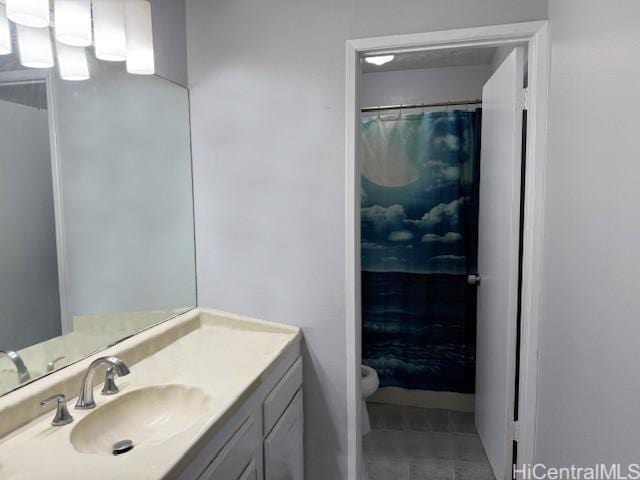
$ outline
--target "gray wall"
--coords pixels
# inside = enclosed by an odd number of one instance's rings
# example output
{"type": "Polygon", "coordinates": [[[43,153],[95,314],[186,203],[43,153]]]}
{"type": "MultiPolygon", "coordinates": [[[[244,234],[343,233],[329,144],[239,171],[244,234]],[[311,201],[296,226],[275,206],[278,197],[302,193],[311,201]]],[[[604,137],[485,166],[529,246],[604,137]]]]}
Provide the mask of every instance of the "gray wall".
{"type": "Polygon", "coordinates": [[[59,335],[61,331],[55,227],[47,110],[4,101],[0,101],[0,315],[0,349],[17,350],[59,335]]]}
{"type": "Polygon", "coordinates": [[[152,0],[152,19],[154,39],[154,49],[156,74],[178,84],[186,87],[188,82],[187,73],[186,32],[185,13],[185,0],[152,0]]]}
{"type": "Polygon", "coordinates": [[[638,251],[640,200],[638,189],[640,148],[636,107],[640,99],[640,59],[638,55],[640,3],[635,0],[604,2],[597,0],[551,0],[552,55],[545,239],[543,314],[541,337],[537,460],[550,464],[592,464],[596,462],[637,462],[640,421],[640,363],[638,353],[640,335],[638,281],[640,270],[638,251]]]}
{"type": "Polygon", "coordinates": [[[184,88],[154,76],[128,75],[120,63],[94,62],[91,80],[82,82],[54,81],[55,107],[58,146],[61,169],[65,242],[71,316],[186,307],[195,305],[195,272],[188,94],[184,88]]]}
{"type": "MultiPolygon", "coordinates": [[[[487,65],[448,67],[369,73],[363,74],[361,78],[360,103],[362,107],[416,103],[427,103],[474,99],[480,99],[482,95],[482,87],[491,74],[491,67],[487,65]]],[[[453,108],[466,108],[462,106],[453,108]]],[[[469,105],[470,109],[476,108],[469,105]]]]}
{"type": "Polygon", "coordinates": [[[400,0],[331,0],[320,2],[309,0],[187,0],[187,29],[193,136],[198,262],[199,304],[301,326],[305,335],[306,479],[319,480],[346,478],[347,453],[345,271],[345,41],[349,38],[417,32],[547,18],[547,0],[400,0]]]}

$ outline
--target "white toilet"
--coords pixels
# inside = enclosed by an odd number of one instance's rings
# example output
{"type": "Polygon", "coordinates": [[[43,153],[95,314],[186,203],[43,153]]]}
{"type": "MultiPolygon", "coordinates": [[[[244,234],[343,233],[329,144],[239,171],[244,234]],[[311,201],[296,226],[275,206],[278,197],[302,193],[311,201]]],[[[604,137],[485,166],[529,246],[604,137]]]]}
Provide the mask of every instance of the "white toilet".
{"type": "Polygon", "coordinates": [[[361,367],[361,385],[362,405],[361,409],[362,423],[362,435],[368,434],[371,429],[369,416],[366,403],[366,399],[375,393],[379,386],[379,378],[377,373],[373,368],[363,365],[361,367]]]}

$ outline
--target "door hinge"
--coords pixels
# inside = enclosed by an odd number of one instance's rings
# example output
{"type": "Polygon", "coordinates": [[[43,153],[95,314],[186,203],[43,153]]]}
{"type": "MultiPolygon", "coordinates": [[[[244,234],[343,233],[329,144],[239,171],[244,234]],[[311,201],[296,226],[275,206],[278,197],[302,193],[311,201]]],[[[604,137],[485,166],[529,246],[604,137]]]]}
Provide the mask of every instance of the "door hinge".
{"type": "Polygon", "coordinates": [[[510,425],[510,433],[512,440],[516,441],[517,443],[520,439],[520,433],[519,422],[515,421],[512,421],[510,425]]]}
{"type": "Polygon", "coordinates": [[[522,90],[521,105],[523,110],[528,110],[529,108],[529,92],[528,88],[523,88],[522,90]]]}

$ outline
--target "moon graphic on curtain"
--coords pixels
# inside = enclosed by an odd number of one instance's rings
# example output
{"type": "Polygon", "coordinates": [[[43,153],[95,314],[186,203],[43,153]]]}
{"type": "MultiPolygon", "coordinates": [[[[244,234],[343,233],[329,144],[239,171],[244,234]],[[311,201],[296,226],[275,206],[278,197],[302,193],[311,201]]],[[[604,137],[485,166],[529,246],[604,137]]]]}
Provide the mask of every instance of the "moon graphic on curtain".
{"type": "Polygon", "coordinates": [[[360,161],[361,172],[367,179],[378,185],[386,187],[403,187],[419,179],[421,170],[417,160],[418,156],[407,150],[407,143],[397,126],[395,122],[386,122],[378,120],[367,124],[362,136],[360,161]]]}

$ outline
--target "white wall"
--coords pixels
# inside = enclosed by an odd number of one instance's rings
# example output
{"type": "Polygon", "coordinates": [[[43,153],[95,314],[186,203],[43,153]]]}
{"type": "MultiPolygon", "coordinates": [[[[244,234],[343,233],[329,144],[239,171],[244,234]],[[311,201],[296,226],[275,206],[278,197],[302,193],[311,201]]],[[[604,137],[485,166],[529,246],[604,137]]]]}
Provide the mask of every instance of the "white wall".
{"type": "Polygon", "coordinates": [[[541,19],[547,16],[547,0],[404,0],[393,2],[386,0],[284,0],[267,2],[260,0],[187,0],[187,28],[196,204],[199,304],[301,326],[306,337],[305,374],[305,443],[307,480],[346,479],[347,454],[345,269],[345,40],[352,38],[541,19]]]}
{"type": "Polygon", "coordinates": [[[550,131],[546,208],[543,310],[541,336],[537,460],[549,464],[592,464],[596,462],[638,462],[638,434],[640,428],[640,363],[638,356],[640,337],[638,278],[640,263],[638,252],[640,201],[638,190],[640,148],[637,105],[640,101],[640,57],[637,52],[640,41],[640,3],[635,0],[604,2],[597,0],[551,0],[552,56],[550,102],[550,131]]]}
{"type": "Polygon", "coordinates": [[[448,67],[369,73],[363,74],[361,78],[360,103],[362,107],[418,103],[429,103],[460,100],[481,99],[482,95],[482,87],[490,75],[490,65],[485,65],[448,67]]]}
{"type": "Polygon", "coordinates": [[[61,330],[52,181],[47,110],[4,101],[0,101],[0,317],[0,349],[16,350],[43,341],[60,334],[61,330]]]}
{"type": "Polygon", "coordinates": [[[186,89],[155,76],[128,75],[122,63],[96,62],[92,68],[92,79],[84,82],[54,81],[55,109],[59,159],[61,167],[65,242],[71,315],[81,315],[187,307],[195,305],[195,272],[188,94],[186,89]]]}

